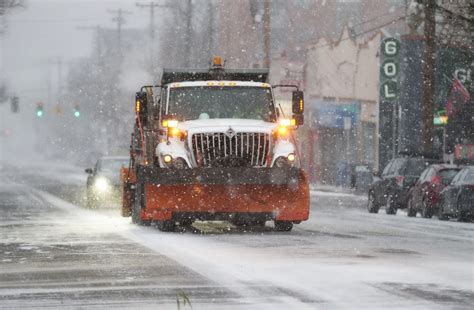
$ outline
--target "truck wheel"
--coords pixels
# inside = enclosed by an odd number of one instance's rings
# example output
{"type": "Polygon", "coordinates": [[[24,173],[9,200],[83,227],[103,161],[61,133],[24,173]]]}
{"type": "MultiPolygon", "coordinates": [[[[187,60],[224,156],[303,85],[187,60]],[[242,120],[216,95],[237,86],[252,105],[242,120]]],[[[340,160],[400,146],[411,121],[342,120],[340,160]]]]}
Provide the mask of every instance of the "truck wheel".
{"type": "Polygon", "coordinates": [[[194,221],[193,219],[183,219],[185,220],[180,220],[179,222],[179,226],[184,227],[188,227],[193,226],[191,225],[195,222],[194,221]]]}
{"type": "Polygon", "coordinates": [[[276,221],[275,219],[274,223],[274,227],[275,231],[282,231],[286,232],[287,231],[291,231],[293,227],[293,223],[289,221],[276,221]]]}
{"type": "Polygon", "coordinates": [[[171,220],[164,220],[160,221],[156,221],[156,226],[160,231],[165,232],[169,232],[174,231],[175,227],[175,222],[171,220]]]}
{"type": "Polygon", "coordinates": [[[397,211],[397,209],[393,200],[392,195],[388,195],[386,205],[385,211],[386,209],[386,214],[392,215],[396,215],[397,211]]]}
{"type": "Polygon", "coordinates": [[[143,200],[142,193],[142,186],[137,184],[137,187],[135,191],[135,197],[132,209],[132,223],[143,226],[150,226],[151,222],[151,221],[146,220],[142,220],[140,215],[142,207],[143,200]]]}
{"type": "Polygon", "coordinates": [[[433,214],[432,209],[428,207],[428,205],[425,198],[424,200],[423,198],[422,203],[422,217],[425,218],[431,218],[433,214]]]}
{"type": "Polygon", "coordinates": [[[373,194],[369,193],[368,196],[368,206],[367,204],[368,212],[371,213],[378,213],[379,209],[379,207],[375,202],[375,196],[374,198],[373,194]]]}

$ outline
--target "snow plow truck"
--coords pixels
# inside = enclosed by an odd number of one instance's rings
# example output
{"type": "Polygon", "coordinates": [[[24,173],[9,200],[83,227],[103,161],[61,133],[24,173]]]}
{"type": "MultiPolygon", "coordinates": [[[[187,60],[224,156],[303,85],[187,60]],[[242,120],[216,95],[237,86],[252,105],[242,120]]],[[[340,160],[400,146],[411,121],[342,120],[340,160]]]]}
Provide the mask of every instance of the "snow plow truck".
{"type": "Polygon", "coordinates": [[[237,226],[252,225],[265,225],[266,221],[274,221],[275,231],[290,231],[294,225],[309,218],[309,186],[307,177],[301,167],[294,131],[303,123],[304,101],[303,92],[293,85],[271,85],[267,83],[268,69],[225,69],[219,57],[215,57],[209,69],[189,70],[172,70],[164,69],[160,85],[143,86],[136,94],[135,107],[135,124],[131,139],[129,167],[121,169],[122,187],[122,216],[132,216],[132,222],[142,225],[153,223],[162,231],[173,231],[176,225],[189,226],[196,220],[226,220],[237,226]],[[285,118],[282,110],[275,102],[272,89],[276,87],[294,87],[292,94],[292,117],[285,118]]]}

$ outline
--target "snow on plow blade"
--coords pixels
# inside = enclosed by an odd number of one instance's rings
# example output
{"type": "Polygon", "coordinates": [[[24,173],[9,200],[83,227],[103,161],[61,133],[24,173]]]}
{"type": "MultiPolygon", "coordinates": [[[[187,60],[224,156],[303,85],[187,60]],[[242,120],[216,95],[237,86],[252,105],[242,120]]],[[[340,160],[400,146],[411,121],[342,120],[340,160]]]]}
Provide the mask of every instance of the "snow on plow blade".
{"type": "Polygon", "coordinates": [[[142,218],[149,220],[169,220],[181,214],[192,215],[203,215],[211,220],[213,215],[248,214],[267,214],[270,218],[281,221],[287,221],[300,222],[308,219],[309,213],[309,186],[306,176],[302,170],[297,168],[210,168],[174,170],[166,169],[144,169],[138,170],[137,182],[144,184],[145,206],[142,212],[142,218]]]}

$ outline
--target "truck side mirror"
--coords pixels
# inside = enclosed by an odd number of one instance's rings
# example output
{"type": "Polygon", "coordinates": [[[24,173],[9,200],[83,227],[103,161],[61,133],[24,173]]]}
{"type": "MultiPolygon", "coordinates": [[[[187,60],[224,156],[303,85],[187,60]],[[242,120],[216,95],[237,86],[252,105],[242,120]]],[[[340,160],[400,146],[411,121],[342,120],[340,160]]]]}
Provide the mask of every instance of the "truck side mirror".
{"type": "Polygon", "coordinates": [[[301,91],[294,91],[292,94],[292,107],[293,117],[296,121],[297,126],[298,125],[303,125],[304,123],[304,93],[301,91]]]}
{"type": "Polygon", "coordinates": [[[135,106],[135,110],[137,117],[139,117],[142,124],[142,125],[146,125],[146,118],[148,110],[147,93],[145,92],[137,92],[136,95],[135,106]]]}

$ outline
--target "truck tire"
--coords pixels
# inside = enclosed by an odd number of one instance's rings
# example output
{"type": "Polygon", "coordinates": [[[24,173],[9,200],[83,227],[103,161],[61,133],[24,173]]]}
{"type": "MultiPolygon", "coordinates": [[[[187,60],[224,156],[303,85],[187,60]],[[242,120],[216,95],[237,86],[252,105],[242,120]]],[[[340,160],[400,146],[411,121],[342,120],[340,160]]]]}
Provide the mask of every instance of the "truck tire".
{"type": "Polygon", "coordinates": [[[157,221],[155,222],[157,229],[163,232],[170,232],[175,230],[175,222],[171,220],[160,220],[162,221],[157,221]]]}
{"type": "Polygon", "coordinates": [[[293,226],[293,223],[289,221],[276,221],[275,219],[274,223],[274,227],[275,231],[287,232],[292,230],[293,226]]]}
{"type": "Polygon", "coordinates": [[[369,192],[368,197],[368,202],[367,206],[369,214],[370,213],[378,213],[379,209],[379,206],[376,204],[374,195],[373,194],[369,192]]]}
{"type": "Polygon", "coordinates": [[[137,184],[137,186],[135,192],[135,196],[133,205],[132,210],[132,216],[131,214],[132,219],[132,223],[142,226],[150,226],[151,222],[151,221],[142,220],[140,215],[143,203],[142,190],[143,186],[137,184]]]}

